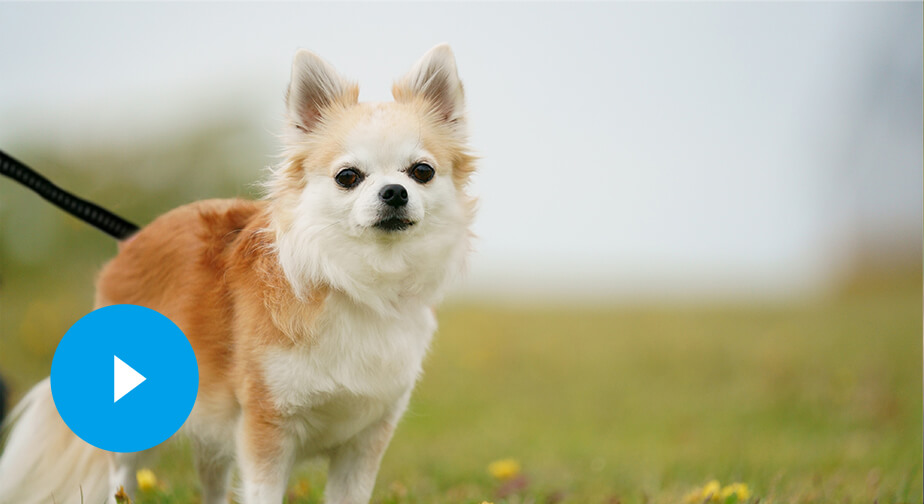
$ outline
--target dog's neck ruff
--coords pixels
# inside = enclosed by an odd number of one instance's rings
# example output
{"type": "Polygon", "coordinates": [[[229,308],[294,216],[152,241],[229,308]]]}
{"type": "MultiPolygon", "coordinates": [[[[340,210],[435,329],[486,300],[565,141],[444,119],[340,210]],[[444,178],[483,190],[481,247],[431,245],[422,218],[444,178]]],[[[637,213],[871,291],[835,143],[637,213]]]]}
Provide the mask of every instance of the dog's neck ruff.
{"type": "Polygon", "coordinates": [[[384,316],[400,313],[399,307],[409,304],[432,306],[439,302],[450,284],[463,270],[469,245],[467,226],[422,226],[404,236],[397,236],[386,240],[378,239],[372,234],[381,232],[369,229],[356,236],[346,235],[329,225],[292,223],[286,230],[274,222],[276,239],[275,248],[279,264],[296,297],[303,300],[320,287],[332,288],[343,293],[354,302],[384,316]]]}

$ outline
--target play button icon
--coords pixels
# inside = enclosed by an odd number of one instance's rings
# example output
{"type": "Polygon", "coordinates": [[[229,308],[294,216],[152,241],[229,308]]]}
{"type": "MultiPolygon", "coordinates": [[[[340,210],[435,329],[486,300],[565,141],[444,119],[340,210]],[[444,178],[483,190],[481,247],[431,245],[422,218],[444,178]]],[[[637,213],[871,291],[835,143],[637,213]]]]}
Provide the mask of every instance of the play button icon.
{"type": "Polygon", "coordinates": [[[139,385],[147,379],[145,377],[126,364],[116,356],[114,356],[114,377],[113,382],[114,396],[113,403],[118,402],[124,396],[133,390],[139,385]]]}
{"type": "Polygon", "coordinates": [[[198,392],[198,369],[192,347],[178,326],[157,311],[135,305],[114,305],[93,311],[76,322],[66,333],[57,347],[52,363],[51,376],[52,396],[61,418],[78,437],[97,447],[112,452],[133,452],[146,450],[168,439],[181,427],[192,410],[198,392]]]}

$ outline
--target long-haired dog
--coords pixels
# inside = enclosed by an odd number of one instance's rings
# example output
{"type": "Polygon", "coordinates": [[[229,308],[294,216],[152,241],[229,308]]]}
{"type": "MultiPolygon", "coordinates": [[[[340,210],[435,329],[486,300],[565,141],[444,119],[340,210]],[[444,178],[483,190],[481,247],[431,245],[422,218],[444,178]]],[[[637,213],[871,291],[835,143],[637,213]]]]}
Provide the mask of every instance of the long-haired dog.
{"type": "MultiPolygon", "coordinates": [[[[190,340],[198,361],[200,380],[197,401],[183,429],[192,441],[204,504],[226,504],[232,465],[239,466],[241,500],[247,504],[281,504],[292,467],[300,458],[328,457],[327,504],[366,503],[370,498],[381,458],[408,403],[436,325],[433,309],[466,260],[475,203],[465,190],[475,162],[468,150],[462,86],[448,45],[431,48],[393,87],[394,103],[358,103],[358,89],[318,56],[302,49],[295,56],[287,98],[288,121],[284,159],[270,173],[265,200],[208,200],[187,205],[164,214],[126,242],[98,276],[96,307],[127,303],[153,308],[173,320],[190,340]]],[[[56,412],[47,379],[31,389],[13,413],[14,423],[0,462],[0,504],[111,502],[120,486],[132,495],[140,453],[108,453],[92,447],[72,434],[56,412]]]]}

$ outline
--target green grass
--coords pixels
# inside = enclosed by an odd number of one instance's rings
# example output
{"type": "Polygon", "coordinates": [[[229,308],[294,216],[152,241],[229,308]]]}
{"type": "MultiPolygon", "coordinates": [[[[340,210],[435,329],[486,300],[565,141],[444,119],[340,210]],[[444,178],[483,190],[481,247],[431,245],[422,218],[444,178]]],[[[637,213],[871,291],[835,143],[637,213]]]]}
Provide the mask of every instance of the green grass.
{"type": "MultiPolygon", "coordinates": [[[[747,483],[759,502],[922,502],[921,290],[919,281],[901,281],[863,287],[824,302],[795,306],[706,308],[682,307],[518,307],[452,303],[440,311],[441,326],[419,387],[383,462],[373,501],[387,503],[571,502],[576,503],[681,502],[688,491],[711,480],[747,483]],[[523,477],[509,483],[493,480],[486,467],[493,460],[511,457],[521,462],[523,477]]],[[[46,374],[56,337],[89,304],[70,301],[67,290],[21,286],[11,278],[4,290],[0,366],[20,387],[46,374]]],[[[181,442],[163,448],[149,467],[158,475],[160,489],[141,494],[136,502],[198,502],[188,446],[181,442]]],[[[318,463],[301,466],[293,477],[289,502],[321,503],[325,467],[318,463]]],[[[83,285],[71,294],[85,293],[83,285]]]]}

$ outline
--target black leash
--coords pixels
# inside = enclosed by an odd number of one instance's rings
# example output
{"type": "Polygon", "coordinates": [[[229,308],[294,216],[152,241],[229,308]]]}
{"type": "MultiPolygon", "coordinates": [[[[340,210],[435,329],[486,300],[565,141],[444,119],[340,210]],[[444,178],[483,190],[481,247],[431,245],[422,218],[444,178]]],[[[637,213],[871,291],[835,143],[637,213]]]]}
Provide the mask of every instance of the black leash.
{"type": "Polygon", "coordinates": [[[24,164],[0,150],[0,174],[12,178],[32,190],[51,203],[77,218],[86,222],[119,240],[124,240],[139,230],[138,226],[94,204],[84,200],[60,188],[24,164]]]}

